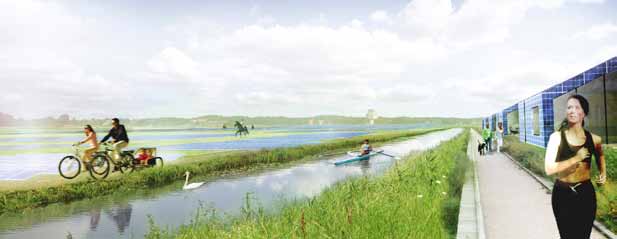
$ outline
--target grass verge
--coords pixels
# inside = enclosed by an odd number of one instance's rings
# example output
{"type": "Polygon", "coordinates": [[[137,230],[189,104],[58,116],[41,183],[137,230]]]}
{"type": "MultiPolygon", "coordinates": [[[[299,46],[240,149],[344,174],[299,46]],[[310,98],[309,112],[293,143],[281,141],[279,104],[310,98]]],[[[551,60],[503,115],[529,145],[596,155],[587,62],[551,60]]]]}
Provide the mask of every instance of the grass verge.
{"type": "Polygon", "coordinates": [[[465,178],[465,173],[470,164],[466,154],[469,133],[468,131],[444,143],[436,148],[399,162],[381,177],[364,177],[354,178],[332,186],[321,194],[309,200],[284,202],[276,214],[268,214],[261,208],[252,208],[249,199],[240,216],[228,219],[218,216],[213,210],[205,210],[198,214],[192,223],[185,225],[174,231],[161,229],[152,222],[146,238],[455,238],[456,232],[461,191],[465,178]]]}
{"type": "Polygon", "coordinates": [[[267,149],[256,151],[245,151],[234,154],[228,154],[221,157],[210,157],[206,160],[199,160],[199,155],[188,156],[191,163],[168,165],[162,168],[139,171],[129,175],[98,181],[87,180],[44,188],[4,192],[0,192],[0,215],[9,212],[15,212],[48,205],[52,203],[67,202],[116,193],[133,191],[138,189],[155,187],[168,184],[175,181],[184,179],[184,172],[189,171],[195,176],[209,176],[223,174],[229,171],[245,170],[254,167],[262,167],[266,165],[275,165],[305,159],[310,156],[314,159],[319,158],[314,156],[337,150],[353,148],[357,147],[361,139],[368,138],[374,143],[378,143],[425,134],[444,129],[427,129],[411,131],[392,132],[326,141],[324,143],[286,148],[267,149]]]}
{"type": "MultiPolygon", "coordinates": [[[[604,153],[606,161],[608,182],[604,185],[600,187],[595,183],[597,200],[597,212],[596,219],[600,221],[609,228],[612,232],[617,233],[617,149],[610,147],[604,147],[604,153]]],[[[550,177],[545,174],[544,163],[545,149],[532,145],[523,143],[518,140],[517,136],[508,136],[504,138],[504,144],[502,150],[512,156],[515,160],[519,161],[522,165],[537,174],[554,182],[555,177],[550,177]]],[[[597,175],[597,167],[594,162],[592,175],[597,175]]]]}

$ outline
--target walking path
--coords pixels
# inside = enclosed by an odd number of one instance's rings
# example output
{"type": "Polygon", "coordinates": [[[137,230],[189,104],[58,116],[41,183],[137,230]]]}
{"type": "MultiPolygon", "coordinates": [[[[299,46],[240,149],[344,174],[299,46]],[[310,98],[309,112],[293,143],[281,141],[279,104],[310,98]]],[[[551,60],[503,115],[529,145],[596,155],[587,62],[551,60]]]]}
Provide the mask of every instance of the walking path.
{"type": "MultiPolygon", "coordinates": [[[[484,227],[487,238],[512,239],[528,238],[533,239],[559,238],[558,230],[553,215],[551,203],[551,195],[532,177],[520,168],[502,153],[493,152],[478,158],[476,166],[479,180],[479,189],[483,214],[484,227]]],[[[607,238],[594,229],[590,238],[596,239],[607,238]]],[[[479,137],[474,131],[471,142],[476,142],[479,137]]]]}

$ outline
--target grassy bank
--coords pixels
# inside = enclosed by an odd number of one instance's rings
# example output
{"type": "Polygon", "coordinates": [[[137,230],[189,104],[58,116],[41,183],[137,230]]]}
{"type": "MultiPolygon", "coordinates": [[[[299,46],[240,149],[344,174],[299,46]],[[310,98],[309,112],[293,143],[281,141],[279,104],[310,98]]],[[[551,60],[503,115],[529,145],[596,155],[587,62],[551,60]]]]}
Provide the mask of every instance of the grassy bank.
{"type": "Polygon", "coordinates": [[[534,145],[524,143],[519,141],[518,135],[514,136],[508,136],[504,137],[504,142],[503,146],[501,150],[507,153],[522,164],[525,167],[529,169],[536,174],[549,179],[553,180],[555,178],[546,175],[545,170],[544,163],[545,149],[534,145]]]}
{"type": "Polygon", "coordinates": [[[470,164],[466,154],[468,136],[467,132],[433,149],[400,162],[381,177],[369,178],[368,177],[356,178],[337,184],[319,195],[309,200],[283,203],[277,214],[269,214],[258,208],[252,208],[249,202],[242,210],[242,215],[236,218],[226,219],[211,211],[199,214],[193,223],[181,227],[176,231],[163,230],[152,223],[150,232],[146,238],[455,238],[461,189],[464,182],[466,169],[470,164]]]}
{"type": "MultiPolygon", "coordinates": [[[[55,174],[39,174],[24,180],[0,180],[0,193],[14,191],[34,190],[60,186],[69,183],[87,182],[92,179],[88,172],[83,172],[73,179],[69,180],[62,178],[56,171],[55,174]]],[[[234,151],[194,150],[188,150],[186,151],[173,151],[176,153],[183,155],[183,156],[175,160],[170,161],[166,158],[165,165],[168,166],[175,164],[181,164],[192,163],[198,161],[208,160],[212,158],[219,158],[237,154],[240,151],[234,151]]],[[[124,177],[125,175],[119,172],[110,172],[106,180],[110,180],[119,177],[124,177]]],[[[55,167],[59,160],[56,159],[51,162],[55,167]]],[[[39,159],[43,161],[47,159],[39,159]]]]}
{"type": "Polygon", "coordinates": [[[398,139],[420,135],[436,131],[441,129],[393,132],[327,141],[321,144],[305,145],[289,148],[280,148],[256,151],[240,152],[233,154],[228,154],[221,157],[210,157],[206,160],[199,160],[199,155],[188,156],[191,163],[168,165],[162,168],[145,170],[121,177],[117,177],[100,181],[82,181],[45,188],[7,192],[0,192],[0,214],[44,206],[52,203],[65,202],[96,197],[113,193],[121,193],[168,184],[175,181],[184,179],[184,172],[189,171],[196,177],[218,175],[231,171],[248,169],[254,167],[261,167],[269,165],[276,165],[309,158],[317,160],[315,156],[329,152],[357,147],[361,139],[368,138],[374,143],[385,142],[398,139]]]}
{"type": "MultiPolygon", "coordinates": [[[[608,147],[604,147],[604,152],[606,161],[608,182],[604,185],[600,187],[594,184],[596,188],[597,204],[597,220],[602,222],[612,231],[617,233],[617,149],[608,147]]],[[[524,166],[531,170],[535,173],[552,181],[555,178],[547,176],[544,171],[544,163],[545,149],[532,145],[520,142],[516,136],[509,136],[504,138],[504,146],[502,150],[510,155],[524,166]]],[[[593,176],[597,176],[597,169],[595,163],[593,163],[593,176]]]]}

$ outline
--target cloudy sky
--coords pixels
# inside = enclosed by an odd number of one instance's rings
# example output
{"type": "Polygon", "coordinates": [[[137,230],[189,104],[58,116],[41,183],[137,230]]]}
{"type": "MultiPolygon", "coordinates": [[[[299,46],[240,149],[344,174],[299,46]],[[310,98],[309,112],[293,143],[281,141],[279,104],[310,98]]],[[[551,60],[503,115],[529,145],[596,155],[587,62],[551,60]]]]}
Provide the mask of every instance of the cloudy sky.
{"type": "Polygon", "coordinates": [[[502,109],[617,55],[617,0],[495,0],[329,1],[315,0],[291,3],[286,1],[72,1],[0,0],[0,111],[24,118],[55,116],[65,113],[81,118],[121,116],[135,118],[167,116],[190,117],[208,114],[308,116],[322,114],[361,116],[371,107],[381,116],[433,116],[478,117],[502,109]]]}

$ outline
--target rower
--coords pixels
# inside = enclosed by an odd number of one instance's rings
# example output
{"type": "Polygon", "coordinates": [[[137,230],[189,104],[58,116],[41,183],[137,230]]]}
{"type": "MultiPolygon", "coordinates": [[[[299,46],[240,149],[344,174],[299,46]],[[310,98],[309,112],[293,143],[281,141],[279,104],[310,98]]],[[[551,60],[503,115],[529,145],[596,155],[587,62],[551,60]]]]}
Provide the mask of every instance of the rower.
{"type": "Polygon", "coordinates": [[[363,142],[363,143],[360,150],[360,156],[366,155],[370,153],[372,150],[372,148],[370,144],[368,139],[365,139],[363,142]]]}

